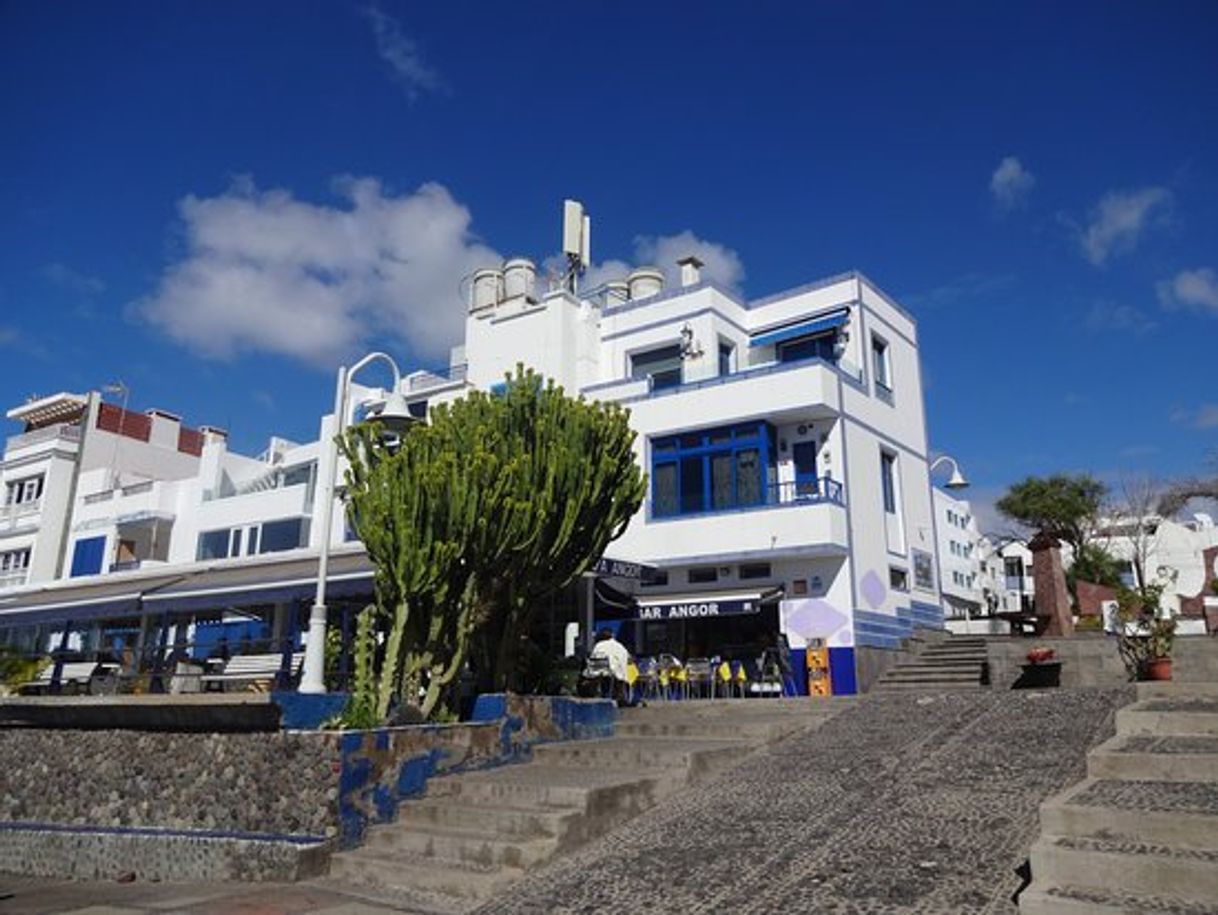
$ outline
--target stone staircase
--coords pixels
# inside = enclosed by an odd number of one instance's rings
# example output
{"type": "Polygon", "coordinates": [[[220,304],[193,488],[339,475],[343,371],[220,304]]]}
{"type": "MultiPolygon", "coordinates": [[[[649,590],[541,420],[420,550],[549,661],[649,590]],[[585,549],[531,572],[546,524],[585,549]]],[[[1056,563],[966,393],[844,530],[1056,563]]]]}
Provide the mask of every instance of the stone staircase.
{"type": "Polygon", "coordinates": [[[1117,734],[1088,753],[1088,779],[1041,804],[1041,835],[1031,851],[1032,884],[1019,896],[1020,911],[1034,915],[1111,915],[1117,913],[1184,913],[1188,915],[1218,915],[1218,683],[1139,683],[1137,702],[1117,711],[1117,734]]]}
{"type": "Polygon", "coordinates": [[[936,692],[950,690],[984,689],[987,663],[986,643],[983,638],[953,635],[927,644],[912,659],[899,663],[885,672],[872,687],[871,692],[884,693],[912,691],[936,692]]]}
{"type": "Polygon", "coordinates": [[[545,744],[534,748],[532,762],[431,780],[424,797],[401,805],[397,822],[373,827],[363,847],[332,856],[329,879],[418,913],[461,913],[478,906],[532,869],[621,825],[687,785],[703,781],[742,761],[754,750],[797,731],[816,727],[851,704],[850,698],[676,701],[621,711],[613,738],[545,744]]]}

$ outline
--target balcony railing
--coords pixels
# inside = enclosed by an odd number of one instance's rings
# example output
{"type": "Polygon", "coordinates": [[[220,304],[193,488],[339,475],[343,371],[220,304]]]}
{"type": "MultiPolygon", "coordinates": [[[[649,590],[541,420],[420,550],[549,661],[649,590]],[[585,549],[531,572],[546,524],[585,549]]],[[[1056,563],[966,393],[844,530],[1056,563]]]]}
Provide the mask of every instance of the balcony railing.
{"type": "Polygon", "coordinates": [[[36,517],[41,511],[41,498],[33,500],[9,505],[0,506],[0,528],[12,528],[36,524],[36,517]]]}
{"type": "Polygon", "coordinates": [[[459,382],[465,382],[467,375],[467,364],[459,364],[445,369],[434,371],[424,371],[408,376],[406,380],[408,392],[415,392],[459,382]]]}
{"type": "Polygon", "coordinates": [[[724,512],[745,511],[787,506],[809,505],[827,503],[844,507],[844,488],[841,482],[828,477],[824,477],[814,480],[781,482],[769,484],[763,493],[728,496],[717,496],[712,493],[711,505],[707,506],[701,499],[695,504],[681,505],[671,501],[661,505],[653,499],[650,503],[650,516],[654,519],[671,519],[724,512]]]}
{"type": "Polygon", "coordinates": [[[21,570],[4,572],[0,573],[0,589],[4,589],[18,587],[26,584],[28,576],[28,570],[23,569],[21,570]]]}
{"type": "Polygon", "coordinates": [[[5,448],[9,451],[30,446],[43,442],[62,438],[66,440],[75,442],[80,440],[81,431],[79,426],[74,424],[56,424],[13,436],[8,437],[5,448]]]}

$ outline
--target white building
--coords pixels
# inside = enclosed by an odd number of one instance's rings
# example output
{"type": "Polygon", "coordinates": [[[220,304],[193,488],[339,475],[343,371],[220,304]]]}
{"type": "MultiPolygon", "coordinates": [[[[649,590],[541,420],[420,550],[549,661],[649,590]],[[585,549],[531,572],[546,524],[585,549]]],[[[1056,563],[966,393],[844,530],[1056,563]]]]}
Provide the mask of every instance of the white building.
{"type": "Polygon", "coordinates": [[[983,539],[968,501],[956,498],[935,487],[933,494],[935,508],[945,616],[949,619],[968,619],[990,614],[983,586],[981,568],[983,539]]]}
{"type": "MultiPolygon", "coordinates": [[[[637,620],[628,628],[639,653],[666,651],[692,656],[771,646],[785,633],[800,669],[807,644],[827,645],[835,692],[864,689],[915,625],[941,628],[948,567],[936,544],[944,535],[932,501],[917,325],[912,316],[862,275],[852,272],[753,301],[702,277],[696,258],[680,262],[680,282],[666,289],[664,272],[646,266],[600,288],[577,294],[571,281],[542,292],[532,262],[519,258],[474,274],[464,341],[445,370],[413,372],[402,379],[401,392],[418,415],[475,387],[494,390],[522,362],[577,394],[627,406],[637,433],[636,456],[651,481],[647,503],[612,550],[614,556],[655,566],[660,574],[638,593],[637,620]]],[[[61,552],[38,580],[69,575],[126,575],[130,592],[171,571],[192,577],[217,606],[239,607],[238,586],[214,578],[228,568],[265,568],[263,553],[283,551],[282,563],[317,555],[321,510],[336,513],[332,546],[345,549],[340,504],[320,505],[316,483],[333,473],[332,416],[323,416],[318,441],[302,446],[276,440],[258,460],[232,454],[220,433],[202,431],[188,466],[167,461],[155,472],[108,478],[105,462],[81,464],[74,491],[56,489],[58,504],[72,507],[60,530],[61,552]]],[[[56,599],[54,585],[35,594],[0,595],[0,615],[32,612],[56,599]]],[[[171,597],[192,585],[158,583],[140,606],[202,607],[171,597]]],[[[301,629],[298,613],[275,612],[275,633],[292,635],[301,629]]],[[[168,442],[170,416],[153,414],[151,439],[168,442]]],[[[303,603],[304,589],[275,591],[303,603]]],[[[352,403],[378,394],[360,388],[352,403]]],[[[368,587],[367,569],[350,572],[368,587]]]]}

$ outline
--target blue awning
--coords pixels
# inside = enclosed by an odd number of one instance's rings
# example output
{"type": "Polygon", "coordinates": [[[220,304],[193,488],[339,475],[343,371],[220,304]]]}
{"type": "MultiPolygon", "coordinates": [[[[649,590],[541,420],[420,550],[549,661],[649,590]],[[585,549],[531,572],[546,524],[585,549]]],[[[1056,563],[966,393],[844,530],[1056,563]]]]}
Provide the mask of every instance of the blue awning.
{"type": "Polygon", "coordinates": [[[839,328],[846,323],[849,315],[848,309],[833,314],[800,322],[773,330],[750,339],[750,346],[764,346],[828,332],[839,328]]]}

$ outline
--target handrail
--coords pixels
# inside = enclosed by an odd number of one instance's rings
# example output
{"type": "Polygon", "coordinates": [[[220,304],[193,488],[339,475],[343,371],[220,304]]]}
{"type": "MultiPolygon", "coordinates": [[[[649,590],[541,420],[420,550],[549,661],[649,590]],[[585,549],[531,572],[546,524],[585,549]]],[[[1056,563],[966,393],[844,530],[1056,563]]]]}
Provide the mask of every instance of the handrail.
{"type": "Polygon", "coordinates": [[[758,493],[755,498],[748,495],[718,500],[712,506],[683,510],[677,505],[664,506],[664,510],[658,510],[654,499],[649,500],[649,517],[656,519],[672,519],[724,512],[765,509],[774,507],[828,503],[844,507],[844,487],[842,482],[829,477],[822,477],[814,480],[787,481],[768,484],[764,493],[758,493]]]}

